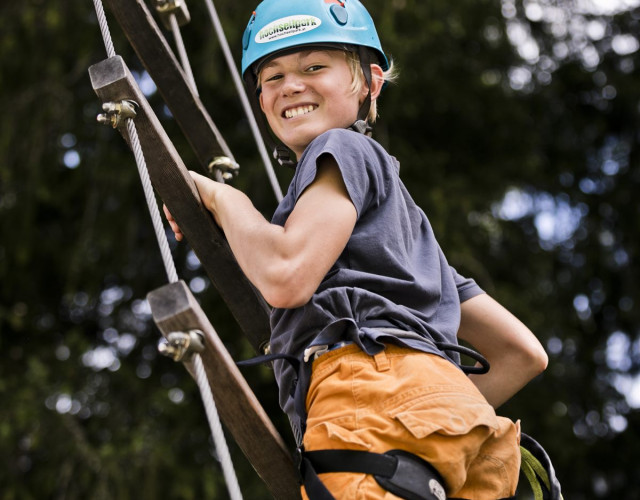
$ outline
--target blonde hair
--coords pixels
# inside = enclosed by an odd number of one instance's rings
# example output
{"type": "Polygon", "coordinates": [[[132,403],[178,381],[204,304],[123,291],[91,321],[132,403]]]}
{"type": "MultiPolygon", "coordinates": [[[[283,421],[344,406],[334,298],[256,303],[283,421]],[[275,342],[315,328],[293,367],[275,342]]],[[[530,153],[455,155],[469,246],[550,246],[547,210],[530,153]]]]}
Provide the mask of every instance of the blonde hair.
{"type": "MultiPolygon", "coordinates": [[[[345,54],[346,60],[353,78],[351,89],[352,93],[357,93],[363,84],[366,84],[364,73],[361,66],[359,54],[357,52],[348,50],[344,52],[345,54]]],[[[389,68],[383,72],[383,81],[386,83],[394,83],[398,76],[398,73],[391,59],[389,62],[389,68]]],[[[378,115],[377,110],[377,100],[372,100],[370,106],[369,112],[367,116],[367,122],[371,124],[375,123],[378,115]]]]}

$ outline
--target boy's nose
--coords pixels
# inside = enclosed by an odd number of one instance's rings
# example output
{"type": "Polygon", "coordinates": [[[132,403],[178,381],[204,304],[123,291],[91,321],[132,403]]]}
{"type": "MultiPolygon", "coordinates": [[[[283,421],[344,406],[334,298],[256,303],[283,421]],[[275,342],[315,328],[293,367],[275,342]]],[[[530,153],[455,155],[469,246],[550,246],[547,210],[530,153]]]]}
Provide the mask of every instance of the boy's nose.
{"type": "Polygon", "coordinates": [[[299,76],[294,74],[284,76],[284,82],[282,87],[282,91],[283,95],[288,95],[295,94],[301,92],[305,88],[303,80],[299,76]]]}

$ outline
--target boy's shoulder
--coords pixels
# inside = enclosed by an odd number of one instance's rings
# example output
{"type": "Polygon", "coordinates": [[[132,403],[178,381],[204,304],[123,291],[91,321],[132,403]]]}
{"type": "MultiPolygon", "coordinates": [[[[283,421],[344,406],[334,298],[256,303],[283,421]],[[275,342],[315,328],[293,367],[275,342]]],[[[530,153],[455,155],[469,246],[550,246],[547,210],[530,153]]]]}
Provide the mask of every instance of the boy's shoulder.
{"type": "Polygon", "coordinates": [[[387,152],[385,148],[372,138],[361,133],[349,129],[335,128],[326,131],[316,137],[307,147],[300,159],[298,172],[310,170],[315,173],[316,160],[323,154],[329,154],[335,158],[341,168],[346,168],[356,165],[362,167],[355,170],[364,175],[382,176],[386,178],[397,177],[399,172],[399,164],[396,158],[387,152]]]}
{"type": "Polygon", "coordinates": [[[307,149],[314,150],[329,148],[347,148],[351,150],[361,148],[365,150],[378,150],[386,152],[380,144],[372,138],[363,134],[350,129],[340,128],[335,128],[326,131],[316,137],[309,145],[307,149]]]}

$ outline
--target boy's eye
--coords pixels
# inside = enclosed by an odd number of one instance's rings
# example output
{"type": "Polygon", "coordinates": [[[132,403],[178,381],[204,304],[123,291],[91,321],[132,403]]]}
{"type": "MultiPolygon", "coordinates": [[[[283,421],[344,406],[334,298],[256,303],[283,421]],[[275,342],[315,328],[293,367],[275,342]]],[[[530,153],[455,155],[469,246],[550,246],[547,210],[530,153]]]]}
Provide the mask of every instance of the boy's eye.
{"type": "Polygon", "coordinates": [[[319,64],[316,64],[309,66],[307,69],[308,72],[314,72],[324,68],[324,66],[319,64]]]}
{"type": "Polygon", "coordinates": [[[264,82],[268,82],[275,81],[283,77],[282,76],[281,74],[274,74],[272,75],[265,75],[265,77],[263,79],[264,82]]]}

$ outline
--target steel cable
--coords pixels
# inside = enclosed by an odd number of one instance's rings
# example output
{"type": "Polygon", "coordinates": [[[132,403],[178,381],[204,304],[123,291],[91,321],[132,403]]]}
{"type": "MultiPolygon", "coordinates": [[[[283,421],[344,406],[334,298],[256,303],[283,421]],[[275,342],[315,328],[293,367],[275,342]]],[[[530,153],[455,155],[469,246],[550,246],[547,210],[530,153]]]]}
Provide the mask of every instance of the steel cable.
{"type": "Polygon", "coordinates": [[[210,16],[212,22],[221,46],[235,86],[255,140],[268,177],[275,195],[278,202],[282,200],[283,196],[269,156],[250,104],[246,94],[238,71],[234,61],[219,18],[212,0],[205,0],[210,16]]]}
{"type": "Polygon", "coordinates": [[[135,125],[133,119],[129,118],[126,122],[127,129],[131,143],[147,203],[158,243],[169,282],[173,283],[178,281],[178,276],[169,246],[167,237],[160,214],[148,171],[135,125]]]}
{"type": "Polygon", "coordinates": [[[175,14],[171,13],[169,16],[171,28],[174,38],[181,62],[182,67],[193,90],[196,95],[199,95],[192,69],[188,57],[177,19],[175,14]]]}
{"type": "MultiPolygon", "coordinates": [[[[233,465],[207,377],[200,356],[195,354],[194,361],[196,372],[196,379],[204,405],[210,427],[229,493],[232,500],[241,500],[242,497],[233,465]]],[[[137,132],[133,119],[127,118],[126,125],[152,221],[169,281],[173,283],[179,281],[162,221],[137,132]]],[[[112,57],[116,55],[103,6],[101,0],[94,0],[95,9],[108,57],[112,57]]]]}
{"type": "Polygon", "coordinates": [[[196,380],[200,388],[205,409],[214,440],[215,448],[219,456],[229,495],[232,500],[242,500],[242,496],[238,482],[230,456],[229,451],[219,417],[200,355],[195,354],[193,359],[196,375],[196,380]]]}

